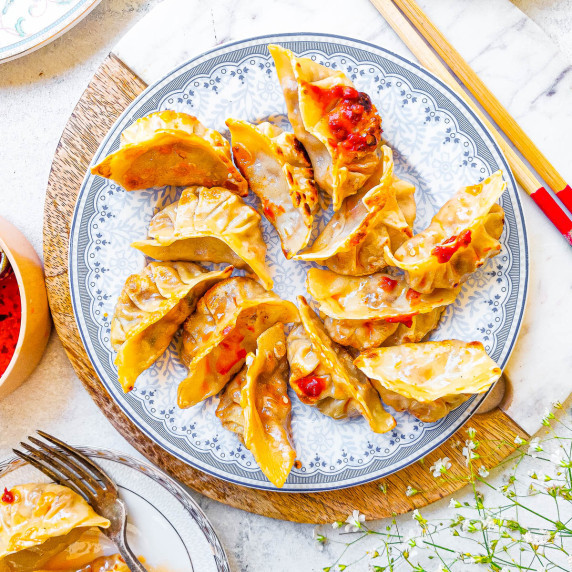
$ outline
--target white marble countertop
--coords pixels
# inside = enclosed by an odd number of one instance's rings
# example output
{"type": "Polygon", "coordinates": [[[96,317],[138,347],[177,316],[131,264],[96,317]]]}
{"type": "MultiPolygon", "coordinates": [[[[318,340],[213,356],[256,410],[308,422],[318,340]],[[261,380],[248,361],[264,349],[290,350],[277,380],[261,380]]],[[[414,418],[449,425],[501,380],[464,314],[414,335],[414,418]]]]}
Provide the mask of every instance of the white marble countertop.
{"type": "MultiPolygon", "coordinates": [[[[0,201],[2,215],[18,226],[30,239],[38,252],[42,251],[42,221],[44,196],[52,157],[62,131],[75,104],[100,63],[127,30],[161,1],[157,0],[102,0],[101,4],[73,30],[46,47],[21,59],[0,65],[0,201]]],[[[54,331],[42,362],[28,382],[0,404],[0,458],[8,454],[11,447],[39,427],[76,443],[121,450],[138,455],[104,418],[77,379],[54,331]]],[[[211,520],[228,552],[233,570],[250,572],[273,570],[320,570],[331,561],[326,552],[319,552],[312,538],[312,526],[276,521],[230,508],[195,494],[196,498],[211,520]]],[[[543,147],[571,181],[568,152],[557,152],[560,145],[570,150],[572,122],[569,114],[560,122],[554,122],[559,102],[570,96],[572,64],[534,99],[529,94],[536,89],[521,78],[522,93],[505,102],[537,143],[543,147]],[[546,132],[540,119],[544,116],[559,127],[546,132]]],[[[503,82],[515,82],[515,73],[505,76],[494,64],[495,50],[502,49],[503,36],[499,36],[496,43],[484,45],[477,35],[457,35],[453,24],[457,14],[451,13],[437,17],[439,11],[427,2],[421,2],[458,47],[495,90],[498,86],[501,95],[503,82]]],[[[516,4],[540,25],[572,62],[572,0],[517,0],[516,4]]],[[[213,1],[212,29],[204,31],[218,43],[234,37],[233,29],[239,19],[248,31],[248,21],[256,19],[256,11],[243,0],[213,1]]],[[[533,240],[531,247],[531,292],[542,302],[542,276],[535,272],[538,259],[553,255],[533,240]]],[[[282,0],[281,7],[301,18],[300,29],[312,30],[312,4],[298,0],[282,0]]],[[[554,53],[543,48],[528,70],[552,65],[554,53]]],[[[362,36],[369,40],[377,34],[391,34],[381,20],[372,19],[372,29],[362,36]]],[[[513,371],[518,372],[519,354],[534,351],[526,342],[526,331],[514,359],[513,371]]],[[[527,219],[533,235],[541,217],[531,208],[527,208],[527,219]]],[[[436,517],[445,511],[446,501],[432,506],[427,512],[436,517]]],[[[567,355],[557,365],[564,370],[571,372],[572,356],[567,355]]],[[[569,274],[560,289],[562,296],[571,296],[569,274]]],[[[529,306],[536,320],[547,319],[538,308],[529,306]]],[[[359,0],[364,9],[371,9],[368,0],[359,0]]],[[[497,5],[508,0],[482,0],[497,5]]],[[[521,26],[535,26],[522,17],[521,26]]],[[[339,33],[340,26],[338,21],[331,31],[339,33]]],[[[195,53],[209,47],[194,46],[195,53]]],[[[279,27],[258,33],[281,31],[279,27]]],[[[554,241],[562,240],[555,232],[554,241]]],[[[562,336],[568,330],[562,325],[562,336]]]]}

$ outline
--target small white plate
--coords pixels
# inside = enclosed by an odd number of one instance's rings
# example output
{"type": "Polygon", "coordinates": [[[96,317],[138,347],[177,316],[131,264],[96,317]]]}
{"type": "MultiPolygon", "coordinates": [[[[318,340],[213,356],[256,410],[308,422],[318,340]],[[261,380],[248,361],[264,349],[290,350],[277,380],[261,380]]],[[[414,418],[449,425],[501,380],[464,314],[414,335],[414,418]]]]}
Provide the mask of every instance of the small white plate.
{"type": "Polygon", "coordinates": [[[16,58],[31,52],[49,43],[73,27],[86,16],[101,0],[4,0],[0,5],[0,63],[16,58]]]}
{"type": "MultiPolygon", "coordinates": [[[[117,452],[82,447],[78,449],[95,460],[117,485],[122,499],[126,502],[128,509],[128,541],[136,554],[144,556],[148,565],[175,572],[230,572],[230,568],[223,548],[213,528],[200,508],[185,490],[165,473],[147,463],[117,452]]],[[[35,482],[49,482],[48,478],[32,466],[14,457],[0,462],[0,490],[20,484],[35,482]]]]}

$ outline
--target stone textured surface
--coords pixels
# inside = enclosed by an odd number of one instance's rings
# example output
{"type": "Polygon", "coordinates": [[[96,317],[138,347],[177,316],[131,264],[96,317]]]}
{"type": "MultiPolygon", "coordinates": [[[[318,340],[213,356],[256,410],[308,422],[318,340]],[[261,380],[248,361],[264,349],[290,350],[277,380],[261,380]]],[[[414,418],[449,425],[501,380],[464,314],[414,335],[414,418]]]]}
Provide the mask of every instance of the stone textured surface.
{"type": "MultiPolygon", "coordinates": [[[[52,157],[63,128],[77,100],[102,60],[125,32],[159,2],[144,0],[104,0],[89,16],[71,31],[48,46],[23,58],[0,66],[0,193],[2,214],[21,229],[41,253],[43,200],[52,157]]],[[[11,447],[37,428],[42,428],[76,443],[134,452],[101,414],[77,380],[57,338],[53,335],[39,368],[25,385],[0,403],[0,456],[8,455],[11,447]]],[[[495,66],[495,49],[506,48],[501,34],[491,50],[486,50],[478,34],[463,34],[454,26],[455,14],[461,14],[461,8],[439,15],[435,4],[421,2],[457,46],[498,93],[533,137],[563,169],[564,176],[572,177],[565,150],[570,148],[570,115],[558,117],[559,102],[570,96],[570,63],[554,76],[555,86],[548,85],[536,95],[530,96],[538,86],[525,80],[535,75],[515,57],[515,66],[508,71],[495,66]],[[502,84],[511,84],[510,96],[504,99],[502,84]]],[[[312,526],[276,521],[248,514],[196,495],[219,534],[236,571],[297,570],[320,570],[331,559],[317,550],[312,538],[312,526]]],[[[517,4],[538,22],[572,60],[572,3],[568,0],[517,0],[517,4]]],[[[554,233],[551,253],[539,242],[531,245],[532,270],[531,291],[541,303],[546,299],[544,284],[551,278],[536,270],[540,259],[551,257],[555,270],[566,251],[557,241],[562,239],[554,233]]],[[[231,36],[226,32],[239,20],[246,22],[257,17],[256,11],[235,0],[228,0],[226,14],[226,28],[216,31],[215,42],[220,43],[231,36]]],[[[300,15],[300,6],[307,4],[289,0],[282,2],[284,10],[298,11],[299,29],[308,29],[324,14],[300,15]]],[[[527,208],[527,219],[532,233],[549,234],[553,231],[532,208],[527,208]]],[[[554,53],[543,44],[535,64],[543,68],[554,61],[554,53]]],[[[536,351],[524,335],[513,360],[517,372],[519,356],[536,351]]],[[[542,303],[528,309],[535,323],[550,319],[542,303]]],[[[540,30],[523,17],[518,26],[542,37],[540,30]]],[[[392,33],[372,16],[372,27],[389,37],[392,33]]],[[[443,513],[448,501],[434,504],[430,511],[435,516],[443,513]]],[[[569,295],[570,279],[560,289],[563,299],[569,295]]],[[[496,16],[484,10],[483,25],[496,16]]],[[[556,362],[560,369],[565,369],[564,361],[556,362]]],[[[368,2],[364,1],[363,9],[370,9],[368,2]]],[[[490,6],[502,4],[487,0],[490,6]]]]}

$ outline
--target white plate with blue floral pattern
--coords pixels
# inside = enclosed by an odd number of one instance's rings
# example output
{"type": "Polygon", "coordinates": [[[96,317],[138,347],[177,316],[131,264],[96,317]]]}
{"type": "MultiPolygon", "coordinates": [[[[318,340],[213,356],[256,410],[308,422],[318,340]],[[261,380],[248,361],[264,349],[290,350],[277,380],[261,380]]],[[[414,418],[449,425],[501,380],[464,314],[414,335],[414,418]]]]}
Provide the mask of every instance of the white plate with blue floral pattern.
{"type": "MultiPolygon", "coordinates": [[[[349,38],[315,34],[284,34],[246,40],[218,47],[178,67],[139,96],[113,126],[93,159],[94,164],[119,147],[120,132],[137,119],[153,111],[172,109],[196,115],[204,124],[228,135],[224,122],[229,116],[256,122],[269,117],[287,124],[284,101],[267,43],[279,43],[299,54],[344,71],[361,91],[368,92],[382,116],[384,136],[394,150],[397,174],[416,185],[417,217],[414,230],[423,230],[439,207],[460,187],[475,183],[501,168],[509,187],[500,200],[506,215],[501,252],[469,278],[456,302],[449,307],[432,339],[479,340],[502,368],[506,364],[517,337],[525,305],[528,270],[528,251],[523,215],[514,179],[505,159],[489,132],[466,104],[437,78],[410,61],[382,48],[349,38]]],[[[127,395],[120,388],[109,339],[114,306],[127,275],[139,271],[146,262],[141,253],[129,246],[132,241],[145,238],[150,218],[160,207],[177,199],[180,189],[169,188],[128,193],[109,180],[87,174],[80,191],[72,224],[69,255],[72,304],[86,350],[103,384],[128,417],[147,435],[175,456],[201,470],[234,483],[262,489],[274,489],[235,434],[224,430],[215,414],[217,397],[184,411],[176,406],[176,388],[187,372],[178,359],[178,339],[161,359],[138,379],[135,389],[127,395]]],[[[373,434],[364,419],[335,421],[304,405],[293,394],[292,429],[301,468],[294,468],[282,490],[294,492],[324,491],[353,486],[396,472],[427,454],[448,438],[476,411],[484,396],[471,399],[436,423],[422,423],[406,413],[395,414],[397,425],[389,434],[373,434]]],[[[304,281],[308,265],[283,258],[278,237],[272,226],[263,218],[263,230],[277,295],[295,301],[296,294],[305,294],[304,281]]],[[[250,197],[246,201],[258,208],[257,199],[250,197]]],[[[322,228],[329,213],[317,225],[322,228]]]]}
{"type": "Polygon", "coordinates": [[[70,29],[86,16],[101,0],[4,0],[0,0],[0,63],[19,57],[35,50],[49,43],[70,29]]]}
{"type": "MultiPolygon", "coordinates": [[[[145,562],[155,569],[173,572],[230,572],[230,567],[224,550],[212,526],[200,508],[188,493],[168,475],[148,463],[115,451],[78,447],[80,451],[92,458],[117,484],[120,496],[126,502],[128,513],[128,542],[137,555],[145,557],[145,562]]],[[[20,484],[50,481],[45,475],[19,458],[14,457],[0,462],[0,490],[20,484]]]]}

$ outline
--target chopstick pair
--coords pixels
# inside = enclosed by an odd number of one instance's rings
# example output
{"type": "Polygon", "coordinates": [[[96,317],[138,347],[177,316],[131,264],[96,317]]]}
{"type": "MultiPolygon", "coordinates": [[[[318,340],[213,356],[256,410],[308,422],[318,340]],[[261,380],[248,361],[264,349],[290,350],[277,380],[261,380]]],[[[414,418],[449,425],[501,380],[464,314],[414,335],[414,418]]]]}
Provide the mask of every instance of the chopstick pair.
{"type": "Polygon", "coordinates": [[[545,188],[539,180],[464,91],[460,83],[447,68],[439,57],[454,71],[467,88],[502,129],[507,136],[548,184],[565,206],[572,212],[572,189],[472,69],[422,11],[414,0],[371,0],[372,3],[421,63],[457,92],[477,114],[494,136],[505,155],[518,182],[568,242],[572,246],[572,219],[545,188]],[[423,38],[427,40],[433,49],[427,44],[423,38]]]}

